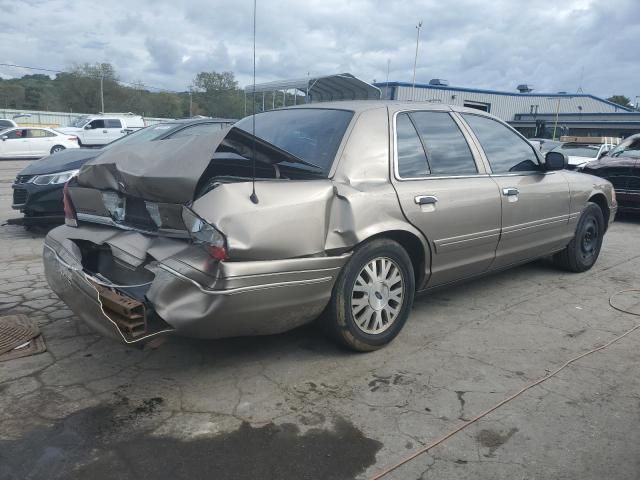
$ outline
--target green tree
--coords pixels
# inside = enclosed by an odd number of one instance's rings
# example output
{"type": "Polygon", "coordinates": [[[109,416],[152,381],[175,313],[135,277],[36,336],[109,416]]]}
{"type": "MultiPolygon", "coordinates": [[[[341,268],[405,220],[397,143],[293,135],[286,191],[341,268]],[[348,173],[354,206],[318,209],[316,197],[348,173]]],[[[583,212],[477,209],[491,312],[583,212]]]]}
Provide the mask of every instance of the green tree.
{"type": "Polygon", "coordinates": [[[193,98],[201,109],[208,115],[218,117],[241,118],[244,113],[244,108],[243,104],[244,98],[242,90],[238,88],[238,83],[235,79],[233,72],[213,72],[201,72],[197,74],[192,84],[193,98]]]}
{"type": "Polygon", "coordinates": [[[22,109],[25,101],[25,88],[22,86],[9,81],[2,81],[0,84],[0,107],[5,108],[22,109]]]}
{"type": "Polygon", "coordinates": [[[623,95],[614,95],[606,99],[611,102],[612,102],[624,107],[627,107],[631,106],[630,103],[630,99],[627,97],[623,95]]]}

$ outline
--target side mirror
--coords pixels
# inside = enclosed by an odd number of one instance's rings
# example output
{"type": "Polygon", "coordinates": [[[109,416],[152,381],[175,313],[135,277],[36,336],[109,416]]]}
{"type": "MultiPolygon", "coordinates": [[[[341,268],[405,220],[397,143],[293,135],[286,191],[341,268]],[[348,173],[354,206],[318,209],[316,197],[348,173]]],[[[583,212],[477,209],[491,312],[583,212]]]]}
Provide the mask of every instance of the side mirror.
{"type": "Polygon", "coordinates": [[[545,159],[545,171],[553,171],[566,169],[568,166],[568,159],[562,152],[551,151],[546,154],[545,159]]]}
{"type": "Polygon", "coordinates": [[[84,130],[88,130],[92,129],[92,126],[89,124],[85,126],[84,129],[84,130]]]}

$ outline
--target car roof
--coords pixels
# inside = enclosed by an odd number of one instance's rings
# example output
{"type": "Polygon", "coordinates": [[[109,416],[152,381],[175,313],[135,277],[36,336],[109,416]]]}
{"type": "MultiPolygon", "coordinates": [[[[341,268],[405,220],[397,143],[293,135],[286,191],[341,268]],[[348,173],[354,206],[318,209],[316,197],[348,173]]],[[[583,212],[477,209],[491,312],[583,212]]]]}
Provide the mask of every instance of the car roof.
{"type": "Polygon", "coordinates": [[[349,110],[357,113],[364,111],[385,107],[395,110],[422,110],[445,111],[453,111],[463,113],[472,113],[493,118],[497,118],[489,113],[476,109],[443,103],[416,101],[384,100],[346,100],[344,101],[337,101],[303,104],[292,106],[283,107],[275,110],[295,109],[328,109],[349,110]]]}
{"type": "Polygon", "coordinates": [[[212,118],[202,118],[194,118],[178,119],[174,120],[168,119],[158,123],[159,124],[165,124],[167,123],[178,124],[182,126],[189,125],[194,125],[204,123],[234,123],[238,120],[234,119],[220,118],[216,117],[212,118]]]}

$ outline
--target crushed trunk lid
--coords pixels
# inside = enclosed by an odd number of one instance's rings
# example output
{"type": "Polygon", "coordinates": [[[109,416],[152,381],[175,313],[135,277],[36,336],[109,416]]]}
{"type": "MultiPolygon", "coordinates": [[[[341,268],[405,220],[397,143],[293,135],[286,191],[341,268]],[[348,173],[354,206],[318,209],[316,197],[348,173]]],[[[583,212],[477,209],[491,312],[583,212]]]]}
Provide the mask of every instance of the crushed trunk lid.
{"type": "Polygon", "coordinates": [[[288,152],[245,131],[235,127],[230,128],[211,135],[190,136],[132,145],[114,146],[83,166],[78,176],[77,182],[79,186],[120,192],[128,196],[137,197],[152,201],[184,204],[194,199],[198,183],[216,151],[232,153],[251,159],[255,150],[255,161],[271,164],[287,162],[320,168],[295,156],[288,152]]]}

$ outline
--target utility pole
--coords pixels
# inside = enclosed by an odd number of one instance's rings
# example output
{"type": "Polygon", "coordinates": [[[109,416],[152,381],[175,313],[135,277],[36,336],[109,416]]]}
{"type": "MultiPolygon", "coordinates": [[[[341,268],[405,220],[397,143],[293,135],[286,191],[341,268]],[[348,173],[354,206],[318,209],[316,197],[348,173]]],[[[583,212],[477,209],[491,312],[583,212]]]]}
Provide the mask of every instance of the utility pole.
{"type": "Polygon", "coordinates": [[[189,116],[192,117],[193,117],[192,102],[192,93],[193,92],[189,91],[189,116]]]}
{"type": "Polygon", "coordinates": [[[101,107],[101,113],[104,113],[105,110],[104,105],[104,93],[103,89],[104,77],[104,71],[101,67],[100,87],[101,107]]]}
{"type": "Polygon", "coordinates": [[[415,98],[415,82],[416,72],[418,53],[419,46],[420,32],[422,25],[423,21],[420,21],[416,27],[417,31],[416,47],[415,54],[413,70],[412,93],[412,100],[416,99],[415,98]]]}

